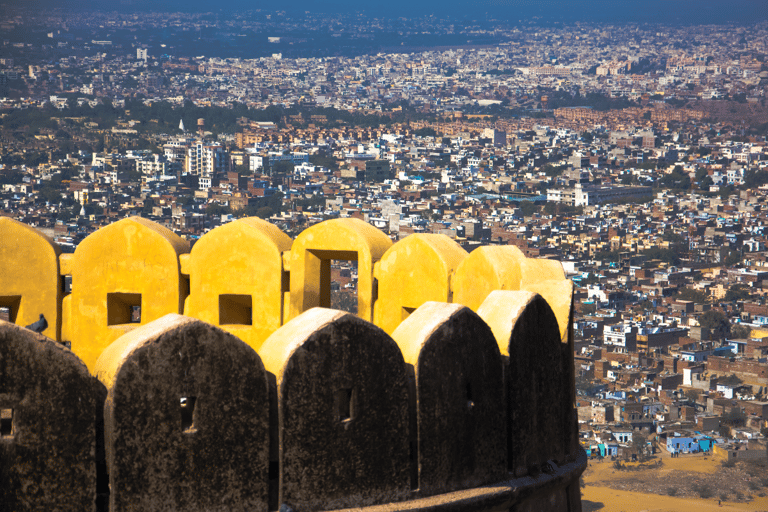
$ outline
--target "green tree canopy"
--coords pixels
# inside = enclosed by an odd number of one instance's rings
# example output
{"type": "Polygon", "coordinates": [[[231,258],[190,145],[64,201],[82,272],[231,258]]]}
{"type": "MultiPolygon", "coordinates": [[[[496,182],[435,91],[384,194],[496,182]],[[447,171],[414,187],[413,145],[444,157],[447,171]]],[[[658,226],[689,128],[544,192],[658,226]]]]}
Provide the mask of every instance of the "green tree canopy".
{"type": "Polygon", "coordinates": [[[730,287],[726,293],[724,299],[726,301],[742,301],[751,298],[751,288],[747,285],[741,283],[737,283],[730,287]]]}
{"type": "Polygon", "coordinates": [[[708,295],[701,291],[689,288],[683,288],[678,291],[676,298],[679,300],[689,301],[693,302],[697,304],[707,304],[710,300],[708,295]]]}
{"type": "Polygon", "coordinates": [[[727,317],[722,311],[713,309],[705,312],[700,316],[699,321],[701,327],[709,329],[713,337],[721,340],[730,334],[730,324],[727,317]]]}

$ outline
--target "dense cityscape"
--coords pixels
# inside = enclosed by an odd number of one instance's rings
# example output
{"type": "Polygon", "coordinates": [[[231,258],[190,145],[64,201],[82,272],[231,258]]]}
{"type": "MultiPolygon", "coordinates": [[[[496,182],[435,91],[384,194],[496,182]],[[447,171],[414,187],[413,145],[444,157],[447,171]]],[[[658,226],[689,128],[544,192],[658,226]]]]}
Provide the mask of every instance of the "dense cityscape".
{"type": "MultiPolygon", "coordinates": [[[[95,230],[128,216],[143,216],[193,242],[218,226],[244,216],[260,216],[294,237],[311,225],[332,218],[362,218],[397,241],[415,233],[445,234],[468,251],[484,245],[515,245],[528,257],[558,259],[575,286],[575,369],[581,443],[591,457],[643,463],[660,453],[694,457],[700,451],[723,459],[731,472],[734,459],[766,459],[768,430],[768,241],[768,21],[746,25],[692,25],[505,22],[487,16],[478,21],[431,17],[383,19],[356,13],[337,16],[262,10],[234,14],[35,11],[18,5],[0,20],[0,213],[39,229],[68,253],[95,230]]],[[[744,467],[712,494],[692,482],[664,485],[652,492],[744,503],[768,492],[768,482],[744,467]]],[[[333,264],[334,305],[354,309],[356,271],[348,261],[333,264]]],[[[647,484],[621,488],[649,492],[647,484]]]]}

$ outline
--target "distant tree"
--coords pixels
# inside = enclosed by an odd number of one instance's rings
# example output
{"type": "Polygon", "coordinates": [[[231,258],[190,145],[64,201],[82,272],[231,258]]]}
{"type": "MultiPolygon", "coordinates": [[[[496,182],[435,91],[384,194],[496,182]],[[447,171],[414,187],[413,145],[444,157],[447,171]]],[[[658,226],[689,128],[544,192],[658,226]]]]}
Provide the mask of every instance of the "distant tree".
{"type": "Polygon", "coordinates": [[[681,288],[678,292],[676,298],[679,300],[691,301],[697,304],[705,304],[709,303],[709,296],[702,291],[689,288],[681,288]]]}
{"type": "Polygon", "coordinates": [[[726,293],[724,297],[724,301],[741,301],[749,299],[752,295],[750,291],[752,289],[746,285],[741,283],[737,283],[730,287],[726,293]]]}
{"type": "Polygon", "coordinates": [[[51,204],[58,204],[62,199],[62,195],[61,191],[54,187],[50,186],[45,186],[40,190],[38,194],[38,198],[43,201],[47,202],[51,204]]]}
{"type": "Polygon", "coordinates": [[[325,167],[332,170],[338,170],[339,168],[338,161],[333,157],[329,157],[321,154],[317,154],[309,157],[309,161],[314,165],[318,166],[325,167]]]}
{"type": "Polygon", "coordinates": [[[740,263],[742,259],[742,253],[738,250],[729,249],[728,253],[723,260],[724,265],[728,266],[732,266],[736,265],[740,263]]]}
{"type": "MultiPolygon", "coordinates": [[[[728,385],[732,386],[736,386],[741,384],[744,382],[739,377],[733,374],[726,376],[718,379],[718,384],[728,385]]],[[[744,419],[744,414],[737,411],[732,411],[727,413],[722,416],[723,420],[730,422],[744,419]]]]}
{"type": "Polygon", "coordinates": [[[424,137],[433,137],[437,136],[437,133],[434,128],[428,127],[424,127],[418,129],[414,131],[414,135],[424,137]]]}
{"type": "Polygon", "coordinates": [[[176,197],[175,201],[177,205],[181,205],[183,206],[190,205],[195,203],[195,200],[193,196],[189,195],[180,195],[176,197]]]}
{"type": "Polygon", "coordinates": [[[731,326],[731,337],[737,339],[744,339],[750,336],[751,330],[750,328],[740,324],[735,324],[731,326]]]}
{"type": "Polygon", "coordinates": [[[206,207],[205,212],[207,215],[214,216],[226,215],[231,213],[230,207],[226,206],[216,203],[209,203],[206,207]]]}
{"type": "Polygon", "coordinates": [[[271,166],[273,175],[282,175],[289,174],[293,173],[295,167],[293,163],[288,161],[279,161],[271,166]]]}
{"type": "Polygon", "coordinates": [[[243,164],[236,164],[234,167],[234,171],[243,176],[251,176],[253,173],[247,165],[243,164]]]}
{"type": "Polygon", "coordinates": [[[21,183],[23,176],[22,172],[16,169],[10,169],[6,168],[5,170],[0,169],[0,184],[12,184],[21,183]]]}
{"type": "Polygon", "coordinates": [[[241,210],[242,217],[252,217],[254,216],[262,218],[268,218],[272,216],[274,212],[271,207],[266,206],[261,207],[251,207],[241,210]]]}
{"type": "Polygon", "coordinates": [[[665,175],[657,181],[660,188],[676,190],[686,190],[690,188],[691,182],[690,177],[683,170],[681,166],[676,166],[671,173],[665,175]]]}
{"type": "Polygon", "coordinates": [[[750,169],[746,171],[744,178],[744,183],[747,188],[755,188],[768,183],[768,174],[765,170],[759,169],[750,169]]]}
{"type": "Polygon", "coordinates": [[[522,201],[520,204],[520,209],[523,216],[527,217],[531,216],[539,210],[538,206],[533,203],[535,202],[529,201],[522,201]]]}
{"type": "Polygon", "coordinates": [[[699,322],[702,327],[709,329],[712,335],[717,339],[722,339],[730,334],[730,324],[724,313],[715,309],[704,312],[699,318],[699,322]]]}
{"type": "Polygon", "coordinates": [[[569,167],[566,165],[554,166],[554,165],[547,163],[540,170],[548,176],[553,177],[560,176],[564,170],[565,170],[569,167]]]}
{"type": "Polygon", "coordinates": [[[735,191],[735,187],[732,185],[723,186],[721,185],[719,190],[718,195],[722,200],[727,200],[735,191]]]}
{"type": "Polygon", "coordinates": [[[150,198],[148,198],[144,200],[144,204],[142,209],[142,213],[147,216],[152,214],[155,203],[154,199],[150,198]]]}
{"type": "Polygon", "coordinates": [[[704,190],[708,190],[711,185],[713,185],[713,180],[708,174],[707,169],[702,167],[697,170],[695,176],[698,188],[704,190]]]}
{"type": "Polygon", "coordinates": [[[701,394],[701,391],[697,389],[689,389],[684,392],[685,397],[694,403],[697,402],[701,394]]]}
{"type": "Polygon", "coordinates": [[[140,171],[134,170],[130,170],[125,172],[125,176],[129,182],[133,183],[137,183],[141,181],[142,177],[142,173],[140,171]]]}
{"type": "Polygon", "coordinates": [[[649,260],[657,259],[674,265],[678,265],[681,261],[679,251],[674,249],[667,249],[656,246],[641,251],[649,260]]]}

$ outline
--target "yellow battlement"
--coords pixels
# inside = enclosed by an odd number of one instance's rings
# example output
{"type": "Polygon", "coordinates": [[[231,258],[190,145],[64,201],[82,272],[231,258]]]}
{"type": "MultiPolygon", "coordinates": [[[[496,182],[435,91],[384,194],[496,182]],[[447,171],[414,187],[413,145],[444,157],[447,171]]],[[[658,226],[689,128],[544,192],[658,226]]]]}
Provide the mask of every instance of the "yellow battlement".
{"type": "Polygon", "coordinates": [[[394,244],[384,233],[357,219],[332,219],[310,227],[292,240],[275,226],[257,218],[241,219],[209,231],[192,246],[160,225],[139,217],[121,220],[88,236],[72,254],[61,254],[56,244],[28,226],[0,217],[0,303],[15,324],[33,323],[42,312],[50,323],[43,336],[0,320],[0,448],[27,453],[55,467],[71,469],[29,475],[23,460],[11,458],[0,469],[0,500],[22,510],[27,501],[55,510],[69,499],[94,505],[78,509],[106,510],[154,510],[159,502],[174,510],[277,510],[283,503],[296,512],[356,508],[367,510],[580,510],[578,478],[587,462],[578,442],[573,382],[572,287],[559,262],[527,258],[514,246],[480,247],[470,254],[444,235],[412,235],[394,244]],[[331,260],[357,261],[357,315],[331,309],[331,260]],[[28,435],[50,422],[58,425],[48,435],[28,435]],[[72,276],[72,292],[65,295],[62,284],[66,275],[72,276]]]}
{"type": "Polygon", "coordinates": [[[84,239],[73,254],[62,254],[57,245],[32,228],[7,218],[0,219],[0,306],[9,307],[15,324],[32,324],[42,312],[50,323],[44,334],[59,341],[67,341],[91,370],[103,349],[126,332],[170,313],[184,314],[220,327],[237,336],[257,351],[266,338],[287,321],[316,306],[331,307],[330,264],[332,260],[355,260],[358,272],[358,316],[373,323],[391,334],[408,315],[426,301],[458,303],[476,310],[492,290],[526,290],[542,294],[556,312],[562,340],[567,344],[571,310],[571,284],[558,261],[526,258],[515,246],[479,247],[470,254],[445,235],[412,235],[394,244],[383,232],[358,219],[332,219],[310,227],[292,240],[272,224],[257,218],[242,219],[217,227],[199,239],[191,251],[188,243],[159,224],[134,216],[103,228],[84,239]],[[72,294],[63,296],[61,276],[72,275],[72,294]]]}

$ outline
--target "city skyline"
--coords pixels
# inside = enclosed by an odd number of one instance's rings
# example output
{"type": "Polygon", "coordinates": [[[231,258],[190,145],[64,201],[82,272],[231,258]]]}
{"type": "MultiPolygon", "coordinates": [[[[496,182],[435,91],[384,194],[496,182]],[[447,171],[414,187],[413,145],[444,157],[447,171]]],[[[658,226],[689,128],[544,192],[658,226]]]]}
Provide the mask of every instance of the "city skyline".
{"type": "MultiPolygon", "coordinates": [[[[392,17],[425,16],[482,19],[503,19],[513,23],[532,21],[545,23],[560,22],[648,23],[697,24],[746,23],[765,21],[768,17],[768,1],[737,0],[726,2],[719,0],[626,0],[619,2],[608,0],[480,0],[469,5],[458,1],[412,3],[401,0],[386,2],[354,2],[350,0],[334,0],[323,2],[311,0],[298,0],[278,7],[271,3],[242,0],[228,0],[214,4],[200,0],[170,0],[160,4],[149,0],[121,0],[116,3],[103,0],[84,0],[73,10],[142,11],[160,12],[179,11],[200,12],[262,10],[283,10],[290,15],[306,12],[325,14],[359,12],[370,16],[392,17]]],[[[0,5],[53,9],[62,8],[61,4],[54,0],[38,0],[30,2],[20,2],[13,0],[0,3],[0,5]]]]}

